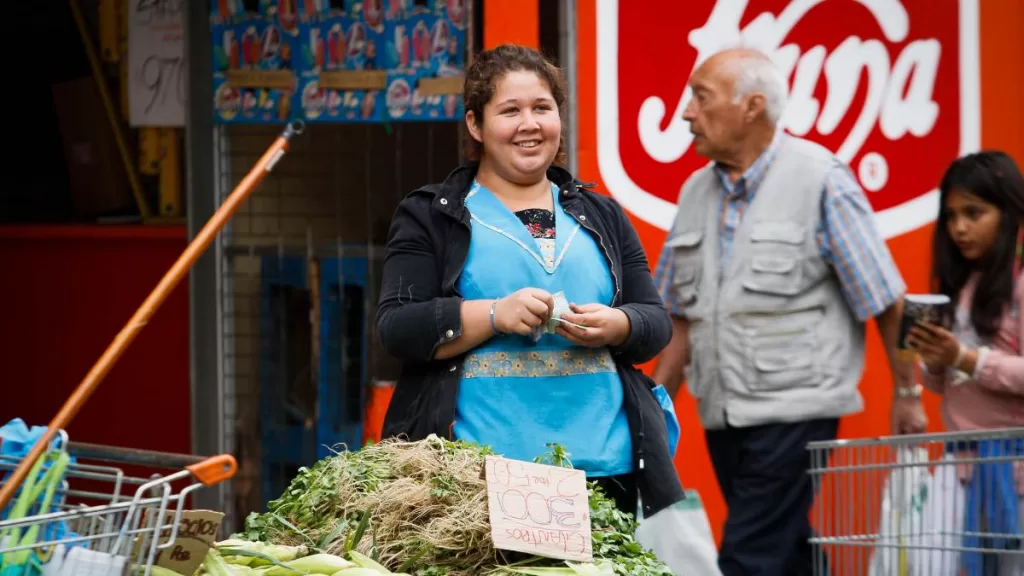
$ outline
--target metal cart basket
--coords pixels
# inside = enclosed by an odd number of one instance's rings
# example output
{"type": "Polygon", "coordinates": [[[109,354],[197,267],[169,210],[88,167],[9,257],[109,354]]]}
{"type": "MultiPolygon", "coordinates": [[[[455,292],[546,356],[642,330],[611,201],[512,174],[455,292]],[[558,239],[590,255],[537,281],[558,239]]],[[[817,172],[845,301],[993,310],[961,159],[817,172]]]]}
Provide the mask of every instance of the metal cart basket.
{"type": "MultiPolygon", "coordinates": [[[[220,455],[209,458],[71,442],[62,430],[48,452],[38,460],[9,508],[0,514],[0,576],[88,576],[127,575],[150,576],[161,553],[172,550],[182,528],[182,516],[190,493],[204,486],[212,486],[233,476],[237,466],[232,455],[220,455]],[[130,467],[179,469],[167,475],[154,474],[149,477],[124,472],[130,467]]],[[[0,456],[0,479],[5,482],[21,459],[0,456]]]]}
{"type": "Polygon", "coordinates": [[[305,130],[302,121],[290,122],[213,214],[104,351],[23,458],[0,460],[0,576],[101,576],[131,572],[149,576],[159,555],[170,547],[179,536],[183,513],[189,493],[201,487],[214,485],[233,476],[238,465],[231,455],[220,455],[204,460],[185,456],[70,443],[64,431],[141,330],[244,201],[273,169],[290,148],[291,139],[305,130]],[[168,475],[149,478],[133,476],[118,467],[80,464],[72,459],[78,456],[123,463],[186,468],[168,475]]]}
{"type": "Polygon", "coordinates": [[[960,576],[964,574],[987,576],[1024,576],[1024,551],[1021,534],[1024,524],[1024,427],[986,431],[927,434],[809,443],[811,462],[810,473],[818,499],[811,518],[816,531],[809,541],[814,549],[814,573],[818,576],[960,576]]]}

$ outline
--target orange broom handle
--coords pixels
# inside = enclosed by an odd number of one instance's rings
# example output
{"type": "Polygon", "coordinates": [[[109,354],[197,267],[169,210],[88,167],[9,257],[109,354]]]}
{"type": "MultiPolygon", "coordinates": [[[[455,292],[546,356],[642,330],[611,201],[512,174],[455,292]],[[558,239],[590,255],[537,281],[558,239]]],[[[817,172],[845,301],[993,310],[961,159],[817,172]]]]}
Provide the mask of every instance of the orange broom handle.
{"type": "Polygon", "coordinates": [[[6,507],[36,461],[44,452],[58,431],[65,429],[129,345],[215,237],[243,202],[271,171],[288,149],[290,139],[303,131],[304,126],[300,120],[288,125],[208,221],[114,339],[50,423],[45,432],[35,443],[29,453],[19,464],[8,481],[0,489],[0,509],[6,507]]]}

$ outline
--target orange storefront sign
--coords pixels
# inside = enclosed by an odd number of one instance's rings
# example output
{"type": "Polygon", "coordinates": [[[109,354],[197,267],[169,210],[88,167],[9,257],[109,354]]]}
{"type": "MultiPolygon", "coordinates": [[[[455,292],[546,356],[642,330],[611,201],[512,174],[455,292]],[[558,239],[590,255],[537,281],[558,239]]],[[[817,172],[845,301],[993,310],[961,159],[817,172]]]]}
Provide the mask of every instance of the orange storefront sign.
{"type": "MultiPolygon", "coordinates": [[[[791,104],[784,122],[789,131],[822,143],[846,159],[868,194],[882,230],[911,291],[927,291],[930,236],[938,202],[935,187],[947,163],[960,154],[980,148],[1001,148],[1024,163],[1024,113],[1021,106],[1024,81],[1024,3],[1017,0],[877,0],[869,3],[852,0],[644,0],[577,0],[577,63],[578,160],[581,179],[599,182],[599,189],[616,197],[630,214],[654,267],[674,211],[674,203],[684,179],[705,161],[689,150],[689,131],[680,116],[687,97],[684,86],[695,63],[722,42],[743,39],[768,49],[790,70],[791,104]]],[[[710,464],[693,400],[683,391],[675,401],[683,432],[676,464],[685,487],[700,490],[718,538],[725,510],[710,464]]],[[[888,434],[892,384],[880,339],[872,325],[869,337],[866,372],[861,388],[867,409],[842,421],[842,438],[888,434]]],[[[937,397],[927,397],[932,432],[941,430],[937,397]]]]}

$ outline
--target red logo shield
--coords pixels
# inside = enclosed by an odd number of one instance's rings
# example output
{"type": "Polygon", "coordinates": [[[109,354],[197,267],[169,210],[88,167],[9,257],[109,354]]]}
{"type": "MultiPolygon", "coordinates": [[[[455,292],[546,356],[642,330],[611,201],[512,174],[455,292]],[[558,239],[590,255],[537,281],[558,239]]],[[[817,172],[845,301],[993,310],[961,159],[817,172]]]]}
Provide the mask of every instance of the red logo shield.
{"type": "Polygon", "coordinates": [[[790,82],[789,102],[781,123],[786,132],[821,143],[850,165],[872,203],[881,232],[887,239],[933,221],[939,208],[936,186],[949,161],[979,147],[978,0],[706,0],[630,2],[626,0],[597,0],[597,106],[598,160],[603,180],[612,194],[635,216],[666,231],[671,225],[679,192],[688,175],[708,161],[691,150],[691,133],[681,114],[691,94],[686,86],[692,70],[717,50],[742,43],[766,51],[790,82]]]}

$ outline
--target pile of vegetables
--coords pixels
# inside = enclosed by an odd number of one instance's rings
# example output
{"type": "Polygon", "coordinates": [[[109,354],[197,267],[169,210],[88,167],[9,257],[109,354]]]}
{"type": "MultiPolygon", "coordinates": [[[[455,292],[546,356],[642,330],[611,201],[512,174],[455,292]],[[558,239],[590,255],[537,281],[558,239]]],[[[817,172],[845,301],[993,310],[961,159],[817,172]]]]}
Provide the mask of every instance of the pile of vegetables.
{"type": "MultiPolygon", "coordinates": [[[[269,503],[267,513],[252,513],[246,520],[244,531],[214,545],[199,572],[209,576],[289,576],[297,574],[339,576],[376,576],[383,574],[414,576],[524,575],[671,576],[672,572],[634,539],[636,524],[633,516],[619,511],[594,483],[588,485],[594,562],[576,563],[496,549],[491,538],[484,466],[485,456],[493,454],[488,448],[432,436],[420,442],[408,442],[392,439],[357,450],[340,452],[300,471],[280,498],[269,503]]],[[[535,461],[566,466],[569,455],[557,446],[549,446],[553,451],[535,461]]]]}
{"type": "MultiPolygon", "coordinates": [[[[353,550],[345,554],[350,560],[330,554],[322,553],[302,556],[286,561],[252,550],[252,545],[257,543],[229,540],[210,550],[204,562],[202,574],[210,576],[289,576],[296,575],[319,576],[411,576],[403,572],[392,572],[372,559],[353,550]]],[[[565,574],[575,576],[615,576],[613,564],[606,560],[596,564],[587,564],[566,562],[564,568],[554,567],[507,567],[489,571],[496,575],[552,576],[565,574]]],[[[286,552],[285,556],[295,556],[287,551],[305,547],[274,547],[279,551],[286,552]]]]}

